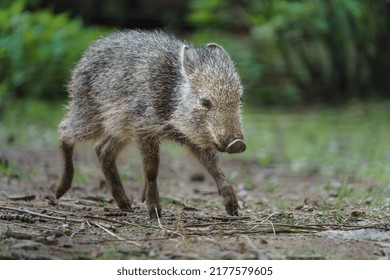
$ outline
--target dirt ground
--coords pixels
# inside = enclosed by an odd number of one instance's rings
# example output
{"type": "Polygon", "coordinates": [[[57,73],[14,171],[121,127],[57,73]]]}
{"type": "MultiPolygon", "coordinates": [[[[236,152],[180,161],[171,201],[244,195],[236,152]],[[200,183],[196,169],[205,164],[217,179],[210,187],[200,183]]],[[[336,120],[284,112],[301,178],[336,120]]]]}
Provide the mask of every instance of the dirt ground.
{"type": "MultiPolygon", "coordinates": [[[[275,168],[262,168],[255,162],[244,161],[235,156],[225,156],[222,160],[222,166],[228,178],[235,184],[241,207],[240,216],[235,218],[227,215],[214,183],[202,168],[185,152],[174,155],[168,152],[162,153],[159,177],[159,187],[163,210],[163,218],[159,220],[149,220],[145,205],[140,202],[143,184],[139,155],[133,146],[123,153],[118,161],[124,185],[129,196],[133,198],[134,212],[125,213],[117,209],[106,186],[92,147],[87,145],[77,148],[75,155],[75,181],[70,191],[58,201],[52,199],[59,168],[57,150],[47,149],[4,148],[0,150],[0,259],[7,259],[390,259],[390,206],[372,207],[367,196],[357,203],[352,203],[340,196],[345,194],[337,180],[322,176],[300,176],[275,168]]],[[[362,193],[373,186],[370,182],[361,182],[360,186],[362,193]]]]}

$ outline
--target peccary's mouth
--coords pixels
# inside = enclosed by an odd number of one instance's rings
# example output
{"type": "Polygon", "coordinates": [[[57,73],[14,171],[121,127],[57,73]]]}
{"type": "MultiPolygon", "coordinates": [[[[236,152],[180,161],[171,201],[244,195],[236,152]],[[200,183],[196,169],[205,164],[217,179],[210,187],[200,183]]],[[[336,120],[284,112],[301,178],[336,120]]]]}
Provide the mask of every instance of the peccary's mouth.
{"type": "Polygon", "coordinates": [[[215,144],[214,145],[215,149],[219,152],[226,152],[226,148],[219,146],[221,145],[215,144]]]}

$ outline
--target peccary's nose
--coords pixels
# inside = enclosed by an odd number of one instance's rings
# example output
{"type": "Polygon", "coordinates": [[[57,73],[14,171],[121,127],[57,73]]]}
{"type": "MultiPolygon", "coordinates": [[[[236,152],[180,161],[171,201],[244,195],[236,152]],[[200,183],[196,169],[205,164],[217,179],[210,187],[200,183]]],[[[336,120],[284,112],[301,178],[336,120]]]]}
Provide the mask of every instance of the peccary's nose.
{"type": "Polygon", "coordinates": [[[242,141],[244,140],[239,139],[235,139],[229,143],[227,147],[226,152],[231,154],[236,153],[241,153],[245,151],[246,149],[246,144],[242,141]]]}

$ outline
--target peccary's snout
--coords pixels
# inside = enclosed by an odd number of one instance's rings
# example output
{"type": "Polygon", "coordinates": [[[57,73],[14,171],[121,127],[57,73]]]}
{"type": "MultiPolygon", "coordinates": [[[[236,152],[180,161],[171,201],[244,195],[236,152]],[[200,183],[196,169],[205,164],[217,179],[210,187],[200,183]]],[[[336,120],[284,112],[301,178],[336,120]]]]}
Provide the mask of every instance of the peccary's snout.
{"type": "Polygon", "coordinates": [[[245,151],[246,149],[246,145],[243,140],[239,139],[233,139],[228,145],[226,149],[226,152],[232,154],[237,153],[241,153],[245,151]]]}

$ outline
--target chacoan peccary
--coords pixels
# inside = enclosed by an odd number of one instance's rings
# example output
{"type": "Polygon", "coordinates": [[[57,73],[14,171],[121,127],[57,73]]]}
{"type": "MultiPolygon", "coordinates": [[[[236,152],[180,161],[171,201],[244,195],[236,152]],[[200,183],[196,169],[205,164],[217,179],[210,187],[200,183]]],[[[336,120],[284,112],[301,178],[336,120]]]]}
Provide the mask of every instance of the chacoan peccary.
{"type": "Polygon", "coordinates": [[[243,88],[233,62],[225,50],[219,45],[212,43],[197,47],[159,31],[147,32],[135,30],[114,33],[94,42],[84,54],[74,70],[68,88],[70,98],[67,113],[59,126],[59,145],[63,163],[62,173],[57,186],[56,197],[59,198],[67,192],[71,185],[74,172],[72,157],[74,145],[78,142],[92,140],[96,142],[95,149],[108,185],[119,208],[125,210],[131,208],[131,202],[125,194],[115,162],[117,156],[127,144],[133,141],[137,144],[142,158],[145,183],[142,198],[146,203],[150,217],[161,216],[157,179],[159,163],[159,146],[161,141],[166,139],[175,141],[187,147],[215,180],[220,194],[223,198],[227,214],[238,215],[238,202],[232,186],[226,179],[219,166],[217,152],[240,153],[246,149],[242,129],[240,110],[243,92],[243,88]]]}

